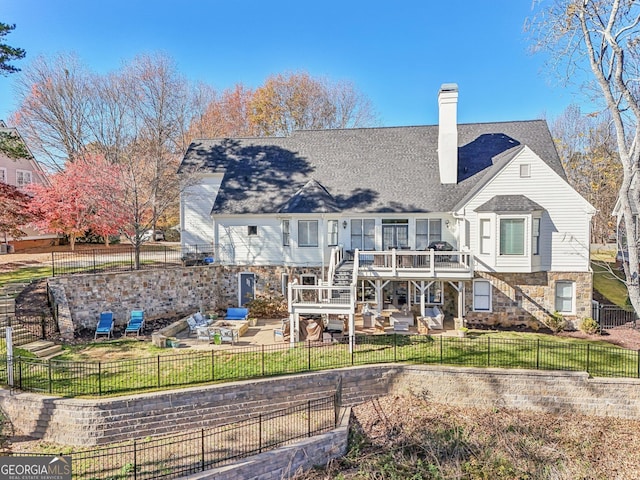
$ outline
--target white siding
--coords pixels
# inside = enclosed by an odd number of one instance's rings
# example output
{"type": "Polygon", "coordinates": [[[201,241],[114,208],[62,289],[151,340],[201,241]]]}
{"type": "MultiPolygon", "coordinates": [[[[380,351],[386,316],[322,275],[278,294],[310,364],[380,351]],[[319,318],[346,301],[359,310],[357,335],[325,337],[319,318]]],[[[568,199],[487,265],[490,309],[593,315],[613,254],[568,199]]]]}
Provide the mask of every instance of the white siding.
{"type": "Polygon", "coordinates": [[[213,175],[209,176],[205,176],[196,184],[188,187],[182,192],[180,201],[181,207],[181,241],[182,245],[202,245],[214,243],[214,236],[213,223],[211,215],[211,210],[215,201],[222,179],[222,175],[213,175]]]}
{"type": "MultiPolygon", "coordinates": [[[[474,210],[496,195],[524,195],[545,209],[541,221],[540,258],[531,260],[530,223],[526,228],[526,258],[506,257],[500,258],[498,254],[487,256],[487,264],[481,262],[476,266],[480,270],[495,270],[500,271],[525,272],[531,269],[548,271],[589,271],[589,246],[590,218],[594,210],[578,193],[526,146],[519,155],[515,158],[474,197],[464,208],[464,215],[469,221],[471,250],[475,253],[480,251],[478,216],[474,210]],[[519,177],[521,164],[530,164],[530,177],[524,178],[519,177]]],[[[493,221],[493,238],[495,253],[499,247],[497,221],[493,221]]]]}

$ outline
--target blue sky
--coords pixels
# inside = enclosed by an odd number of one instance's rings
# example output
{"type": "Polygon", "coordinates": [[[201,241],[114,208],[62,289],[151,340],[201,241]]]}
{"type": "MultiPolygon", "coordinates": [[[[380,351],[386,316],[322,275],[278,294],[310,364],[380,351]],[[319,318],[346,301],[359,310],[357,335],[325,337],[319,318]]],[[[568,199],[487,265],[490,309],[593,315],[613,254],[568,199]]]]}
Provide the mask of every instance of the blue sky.
{"type": "MultiPolygon", "coordinates": [[[[4,39],[10,45],[27,49],[27,58],[15,64],[24,68],[37,55],[50,56],[60,52],[75,52],[91,70],[102,73],[116,69],[139,53],[163,52],[174,58],[180,71],[190,80],[206,82],[220,90],[241,82],[251,87],[259,86],[269,74],[305,70],[314,76],[325,76],[333,80],[350,80],[371,100],[383,126],[437,124],[437,90],[442,83],[457,82],[460,88],[458,118],[460,123],[490,121],[519,120],[557,116],[569,103],[581,101],[543,72],[543,58],[529,54],[527,38],[523,30],[525,19],[532,14],[530,0],[455,0],[379,1],[187,0],[169,2],[164,0],[0,0],[0,22],[17,24],[16,29],[4,39]]],[[[15,75],[0,78],[0,117],[5,119],[17,106],[13,90],[15,75]]]]}

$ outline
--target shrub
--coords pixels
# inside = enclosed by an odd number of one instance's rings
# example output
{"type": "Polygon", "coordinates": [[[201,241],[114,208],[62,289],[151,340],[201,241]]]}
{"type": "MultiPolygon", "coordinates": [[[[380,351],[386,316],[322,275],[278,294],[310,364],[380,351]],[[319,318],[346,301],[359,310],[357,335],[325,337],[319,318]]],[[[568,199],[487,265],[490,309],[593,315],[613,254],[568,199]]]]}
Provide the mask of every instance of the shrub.
{"type": "Polygon", "coordinates": [[[587,317],[581,322],[580,326],[580,330],[588,334],[596,334],[600,332],[600,327],[598,323],[591,317],[587,317]]]}
{"type": "Polygon", "coordinates": [[[249,316],[259,318],[273,318],[288,317],[288,307],[286,299],[281,296],[260,296],[262,297],[257,297],[245,304],[245,305],[249,310],[249,316]]]}
{"type": "Polygon", "coordinates": [[[551,329],[553,333],[557,333],[563,331],[566,326],[566,322],[562,313],[556,311],[551,315],[547,319],[547,323],[546,321],[547,326],[551,329]]]}

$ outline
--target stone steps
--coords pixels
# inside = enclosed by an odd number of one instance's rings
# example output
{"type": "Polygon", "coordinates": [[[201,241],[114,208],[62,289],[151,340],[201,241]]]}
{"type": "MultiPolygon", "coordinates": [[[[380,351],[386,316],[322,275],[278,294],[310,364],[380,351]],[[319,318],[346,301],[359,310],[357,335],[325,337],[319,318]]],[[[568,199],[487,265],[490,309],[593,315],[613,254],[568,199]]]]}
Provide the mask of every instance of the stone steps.
{"type": "Polygon", "coordinates": [[[37,340],[22,345],[19,347],[30,352],[34,354],[39,358],[51,358],[56,355],[62,352],[62,346],[46,340],[37,340]]]}

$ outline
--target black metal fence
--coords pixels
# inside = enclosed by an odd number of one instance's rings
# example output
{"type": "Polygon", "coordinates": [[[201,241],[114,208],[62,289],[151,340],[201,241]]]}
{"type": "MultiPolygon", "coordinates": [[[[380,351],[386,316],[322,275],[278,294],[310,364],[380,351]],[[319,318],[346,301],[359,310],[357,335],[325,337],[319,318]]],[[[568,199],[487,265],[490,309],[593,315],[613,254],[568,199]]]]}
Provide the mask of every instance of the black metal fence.
{"type": "Polygon", "coordinates": [[[214,252],[216,248],[211,245],[177,246],[171,245],[141,245],[137,260],[134,247],[118,245],[108,248],[75,251],[71,252],[52,252],[52,275],[56,276],[80,273],[85,273],[121,272],[144,269],[165,268],[169,266],[191,266],[212,264],[215,260],[214,252]]]}
{"type": "Polygon", "coordinates": [[[623,326],[635,329],[639,327],[637,314],[631,307],[625,308],[616,305],[600,304],[595,301],[592,307],[592,318],[597,321],[600,326],[601,330],[605,330],[623,326]]]}
{"type": "Polygon", "coordinates": [[[181,477],[228,464],[241,459],[273,449],[300,439],[326,433],[336,427],[340,408],[337,391],[335,395],[306,402],[296,406],[267,413],[242,421],[225,425],[135,440],[119,445],[81,451],[71,454],[73,479],[100,479],[131,478],[136,480],[181,477]]]}
{"type": "Polygon", "coordinates": [[[239,348],[232,350],[213,350],[182,354],[169,354],[146,358],[105,362],[75,362],[52,359],[46,361],[33,358],[15,357],[9,366],[6,358],[0,358],[0,384],[9,385],[9,368],[13,374],[13,387],[25,391],[40,392],[71,397],[114,395],[169,388],[324,370],[349,366],[393,362],[549,370],[584,371],[599,377],[640,377],[640,351],[586,344],[567,344],[537,340],[497,339],[486,336],[461,338],[452,337],[393,335],[358,336],[352,351],[347,344],[298,343],[293,349],[287,344],[239,348]]]}

